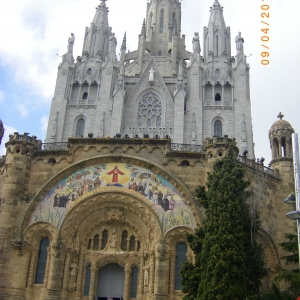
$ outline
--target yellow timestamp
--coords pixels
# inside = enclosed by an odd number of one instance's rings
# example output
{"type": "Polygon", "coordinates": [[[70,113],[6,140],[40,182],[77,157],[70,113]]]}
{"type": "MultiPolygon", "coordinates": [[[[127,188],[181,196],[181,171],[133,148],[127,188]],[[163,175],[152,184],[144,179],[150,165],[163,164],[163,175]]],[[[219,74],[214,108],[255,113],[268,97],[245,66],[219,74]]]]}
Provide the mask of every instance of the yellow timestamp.
{"type": "MultiPolygon", "coordinates": [[[[262,51],[261,54],[262,59],[261,62],[262,65],[269,65],[270,61],[269,58],[270,54],[269,49],[270,51],[269,43],[270,39],[269,34],[270,27],[269,22],[270,15],[269,11],[270,7],[268,4],[265,4],[261,5],[261,19],[262,17],[261,23],[265,25],[262,25],[261,30],[262,34],[261,35],[261,45],[264,49],[265,51],[262,51]]],[[[263,1],[265,0],[261,0],[263,1]]]]}

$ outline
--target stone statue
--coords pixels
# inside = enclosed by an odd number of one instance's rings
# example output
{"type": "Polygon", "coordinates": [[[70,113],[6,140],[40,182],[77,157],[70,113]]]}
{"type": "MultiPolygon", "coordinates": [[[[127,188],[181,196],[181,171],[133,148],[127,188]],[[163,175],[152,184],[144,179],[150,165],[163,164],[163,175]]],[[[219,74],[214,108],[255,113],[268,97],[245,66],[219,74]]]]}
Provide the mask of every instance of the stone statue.
{"type": "Polygon", "coordinates": [[[151,82],[154,82],[154,76],[155,72],[153,68],[152,66],[149,72],[149,80],[147,81],[151,82]]]}
{"type": "Polygon", "coordinates": [[[116,229],[113,229],[112,234],[110,241],[110,247],[112,248],[116,248],[117,238],[117,236],[116,229]]]}
{"type": "Polygon", "coordinates": [[[241,32],[238,32],[238,34],[235,39],[236,45],[237,54],[242,53],[243,53],[243,46],[244,40],[241,35],[241,32]]]}
{"type": "Polygon", "coordinates": [[[74,260],[72,264],[71,262],[70,270],[71,268],[70,276],[69,289],[70,291],[74,291],[76,286],[77,274],[79,268],[75,259],[74,260]]]}
{"type": "Polygon", "coordinates": [[[73,54],[73,49],[75,38],[74,34],[72,32],[71,35],[68,40],[68,47],[67,52],[73,54]]]}
{"type": "Polygon", "coordinates": [[[116,52],[117,40],[115,36],[115,32],[114,34],[113,32],[109,39],[109,52],[113,52],[115,54],[116,52]]]}
{"type": "Polygon", "coordinates": [[[194,35],[192,42],[193,44],[193,51],[197,53],[200,53],[201,50],[200,43],[199,33],[197,32],[195,32],[194,35]]]}
{"type": "Polygon", "coordinates": [[[149,266],[145,266],[143,267],[144,275],[144,286],[148,286],[149,284],[149,266]]]}

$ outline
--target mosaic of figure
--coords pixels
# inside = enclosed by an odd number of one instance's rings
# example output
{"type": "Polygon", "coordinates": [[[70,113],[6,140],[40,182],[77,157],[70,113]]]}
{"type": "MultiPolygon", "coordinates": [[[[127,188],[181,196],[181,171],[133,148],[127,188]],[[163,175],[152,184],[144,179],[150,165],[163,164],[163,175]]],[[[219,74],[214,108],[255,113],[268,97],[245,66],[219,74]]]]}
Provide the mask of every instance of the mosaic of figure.
{"type": "Polygon", "coordinates": [[[157,212],[164,231],[166,231],[174,226],[183,225],[190,227],[194,229],[196,226],[191,210],[176,188],[163,177],[147,169],[122,163],[111,163],[107,164],[100,164],[84,168],[77,171],[67,177],[54,186],[41,201],[34,211],[30,220],[29,225],[40,221],[48,222],[59,228],[62,223],[67,211],[71,209],[75,202],[83,196],[96,189],[100,191],[102,187],[111,186],[133,190],[141,194],[153,204],[157,212]]]}

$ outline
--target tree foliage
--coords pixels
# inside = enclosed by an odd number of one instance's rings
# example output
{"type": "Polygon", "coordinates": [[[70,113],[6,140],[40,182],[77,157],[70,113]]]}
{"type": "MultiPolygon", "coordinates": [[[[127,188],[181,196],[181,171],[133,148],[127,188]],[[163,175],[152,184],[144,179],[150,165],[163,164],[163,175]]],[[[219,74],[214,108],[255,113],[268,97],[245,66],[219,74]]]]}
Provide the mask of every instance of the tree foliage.
{"type": "MultiPolygon", "coordinates": [[[[247,295],[257,294],[260,286],[260,280],[265,273],[263,263],[261,250],[253,238],[253,232],[249,215],[249,209],[245,200],[246,190],[250,183],[245,181],[243,168],[236,159],[233,147],[230,147],[228,155],[215,162],[212,173],[208,173],[208,179],[205,187],[201,186],[196,189],[196,196],[199,200],[200,205],[206,209],[206,218],[202,227],[197,229],[194,234],[188,235],[188,242],[195,255],[195,265],[189,262],[185,263],[182,269],[182,278],[183,290],[186,294],[185,300],[213,300],[224,299],[233,300],[245,299],[247,295]]],[[[255,227],[257,231],[259,223],[257,219],[255,227]]]]}
{"type": "MultiPolygon", "coordinates": [[[[292,234],[290,233],[285,235],[285,238],[288,240],[279,244],[285,251],[291,253],[287,255],[283,257],[282,257],[287,265],[290,264],[294,264],[299,267],[298,241],[298,238],[296,234],[292,234]]],[[[283,269],[282,268],[280,272],[276,279],[278,282],[283,280],[288,283],[290,284],[290,286],[286,292],[288,292],[294,297],[300,296],[300,277],[299,268],[297,268],[291,271],[283,269]]]]}

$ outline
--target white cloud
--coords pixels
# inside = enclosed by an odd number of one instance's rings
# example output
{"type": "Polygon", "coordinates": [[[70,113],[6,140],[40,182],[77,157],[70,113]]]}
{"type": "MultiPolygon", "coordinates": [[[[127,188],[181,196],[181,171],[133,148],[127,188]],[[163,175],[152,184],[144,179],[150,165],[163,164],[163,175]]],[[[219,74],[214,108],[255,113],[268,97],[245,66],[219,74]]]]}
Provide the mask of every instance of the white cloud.
{"type": "Polygon", "coordinates": [[[6,153],[5,143],[8,142],[9,138],[9,135],[15,133],[13,132],[17,132],[17,131],[14,127],[4,124],[4,126],[5,130],[4,135],[2,139],[2,142],[0,146],[0,156],[5,155],[6,153]]]}
{"type": "Polygon", "coordinates": [[[20,103],[16,103],[16,107],[19,113],[20,113],[22,117],[26,117],[29,113],[28,109],[26,108],[24,104],[20,103]]]}
{"type": "Polygon", "coordinates": [[[0,90],[0,103],[4,102],[4,98],[5,98],[4,92],[0,90]]]}

